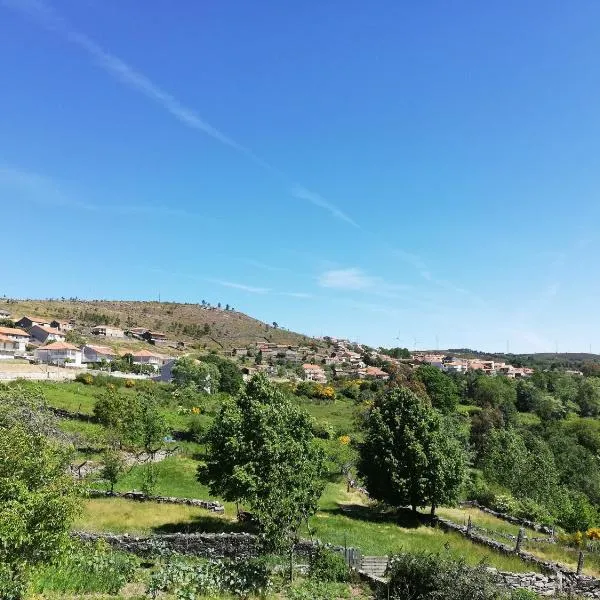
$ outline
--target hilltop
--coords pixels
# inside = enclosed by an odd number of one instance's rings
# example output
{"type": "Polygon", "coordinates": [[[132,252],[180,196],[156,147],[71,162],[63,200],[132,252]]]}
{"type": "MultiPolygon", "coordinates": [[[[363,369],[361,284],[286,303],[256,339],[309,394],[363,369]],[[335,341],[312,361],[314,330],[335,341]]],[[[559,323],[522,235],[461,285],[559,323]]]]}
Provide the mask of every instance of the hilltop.
{"type": "Polygon", "coordinates": [[[113,325],[125,329],[133,327],[143,327],[164,332],[174,341],[183,341],[188,345],[223,351],[264,342],[289,345],[319,344],[318,340],[279,327],[276,323],[268,324],[232,309],[203,304],[149,301],[54,299],[31,299],[21,300],[5,299],[0,302],[0,309],[10,311],[13,320],[25,316],[47,317],[62,320],[73,320],[77,326],[90,327],[97,325],[113,325]]]}

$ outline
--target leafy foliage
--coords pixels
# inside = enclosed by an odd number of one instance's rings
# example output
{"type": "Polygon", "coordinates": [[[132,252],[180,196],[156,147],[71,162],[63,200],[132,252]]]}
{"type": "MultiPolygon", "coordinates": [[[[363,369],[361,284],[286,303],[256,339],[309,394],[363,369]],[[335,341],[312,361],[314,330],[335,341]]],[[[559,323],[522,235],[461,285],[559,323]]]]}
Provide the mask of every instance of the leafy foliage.
{"type": "Polygon", "coordinates": [[[386,395],[377,399],[368,414],[365,423],[366,437],[361,449],[358,467],[359,473],[365,480],[367,489],[374,498],[395,506],[412,506],[414,511],[419,506],[432,505],[432,509],[455,499],[466,475],[466,461],[464,451],[451,422],[443,423],[440,415],[427,401],[405,388],[392,388],[386,395]]]}
{"type": "Polygon", "coordinates": [[[349,570],[344,557],[340,554],[320,545],[311,556],[309,566],[309,576],[313,579],[320,581],[335,582],[347,582],[350,578],[349,570]]]}
{"type": "Polygon", "coordinates": [[[288,398],[262,375],[256,375],[248,384],[245,390],[233,401],[225,402],[205,438],[207,447],[206,464],[199,468],[199,480],[209,485],[211,493],[230,501],[241,502],[250,506],[257,519],[268,547],[280,547],[290,542],[301,523],[316,511],[318,499],[323,490],[324,458],[315,441],[309,417],[290,402],[288,398]]]}
{"type": "Polygon", "coordinates": [[[391,600],[427,600],[434,598],[441,600],[463,600],[467,598],[475,600],[500,600],[503,596],[496,586],[492,576],[483,565],[474,568],[468,566],[462,561],[454,561],[443,555],[427,553],[416,553],[414,554],[401,554],[391,557],[389,571],[390,582],[388,590],[382,593],[381,598],[387,597],[391,600]]]}
{"type": "Polygon", "coordinates": [[[218,367],[213,363],[202,362],[186,356],[178,359],[173,366],[172,371],[173,383],[178,386],[194,386],[200,391],[207,393],[213,393],[219,390],[220,374],[218,367]]]}
{"type": "Polygon", "coordinates": [[[28,421],[27,417],[39,403],[40,399],[23,392],[0,406],[0,597],[10,600],[22,598],[32,566],[49,562],[64,553],[68,540],[68,531],[76,510],[76,495],[73,481],[65,472],[70,459],[71,449],[46,437],[38,419],[28,421]]]}

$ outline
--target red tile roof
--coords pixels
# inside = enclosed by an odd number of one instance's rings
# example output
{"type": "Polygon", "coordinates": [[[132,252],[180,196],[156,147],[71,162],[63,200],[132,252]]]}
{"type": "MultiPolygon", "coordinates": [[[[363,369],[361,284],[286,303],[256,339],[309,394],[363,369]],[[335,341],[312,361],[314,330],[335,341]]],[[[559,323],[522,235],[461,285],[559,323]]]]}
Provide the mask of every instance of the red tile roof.
{"type": "Polygon", "coordinates": [[[54,350],[78,350],[80,349],[70,343],[62,342],[55,342],[37,349],[39,351],[54,350]]]}
{"type": "Polygon", "coordinates": [[[16,336],[25,337],[29,338],[29,334],[22,330],[17,328],[0,327],[0,334],[16,336]]]}

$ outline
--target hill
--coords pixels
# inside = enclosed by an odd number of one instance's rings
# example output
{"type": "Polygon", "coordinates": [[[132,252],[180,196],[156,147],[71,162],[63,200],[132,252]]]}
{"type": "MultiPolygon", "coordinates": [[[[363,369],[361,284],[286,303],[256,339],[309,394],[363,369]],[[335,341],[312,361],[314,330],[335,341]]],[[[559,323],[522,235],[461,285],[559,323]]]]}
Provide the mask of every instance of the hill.
{"type": "Polygon", "coordinates": [[[222,351],[266,342],[289,345],[320,344],[318,340],[265,323],[240,312],[231,309],[227,310],[207,304],[196,304],[149,301],[126,301],[69,299],[23,300],[3,299],[0,303],[0,309],[7,310],[15,320],[25,316],[47,317],[62,320],[72,320],[81,327],[109,324],[125,329],[133,327],[144,327],[166,333],[174,341],[183,341],[189,345],[222,351]]]}

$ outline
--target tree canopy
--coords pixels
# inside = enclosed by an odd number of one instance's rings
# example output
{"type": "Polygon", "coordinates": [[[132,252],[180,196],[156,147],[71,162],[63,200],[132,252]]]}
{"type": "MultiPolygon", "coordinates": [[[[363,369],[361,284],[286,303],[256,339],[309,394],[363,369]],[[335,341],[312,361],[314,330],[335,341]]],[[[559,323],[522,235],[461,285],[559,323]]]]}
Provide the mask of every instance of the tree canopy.
{"type": "Polygon", "coordinates": [[[444,422],[440,414],[427,401],[406,388],[396,387],[376,399],[365,420],[365,440],[361,447],[358,469],[371,496],[394,506],[411,506],[415,511],[418,507],[430,505],[433,513],[437,506],[454,500],[466,476],[466,457],[456,429],[450,421],[444,422]]]}
{"type": "Polygon", "coordinates": [[[186,386],[193,385],[200,391],[207,393],[213,393],[219,390],[220,374],[218,367],[214,364],[199,361],[189,356],[185,356],[176,360],[172,370],[173,383],[178,386],[186,386]]]}
{"type": "Polygon", "coordinates": [[[250,507],[257,520],[268,547],[277,548],[288,544],[302,522],[316,511],[318,500],[324,487],[324,457],[314,438],[310,419],[264,376],[259,374],[252,378],[240,395],[224,403],[206,437],[206,463],[199,468],[198,479],[209,486],[211,494],[220,496],[229,501],[240,502],[250,507]]]}

